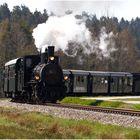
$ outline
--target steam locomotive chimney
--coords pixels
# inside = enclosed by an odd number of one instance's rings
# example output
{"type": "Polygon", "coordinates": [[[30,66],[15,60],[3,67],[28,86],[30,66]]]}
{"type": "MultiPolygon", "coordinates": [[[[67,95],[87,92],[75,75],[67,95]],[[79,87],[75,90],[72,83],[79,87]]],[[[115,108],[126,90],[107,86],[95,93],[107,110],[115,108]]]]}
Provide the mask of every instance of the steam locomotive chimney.
{"type": "Polygon", "coordinates": [[[48,58],[53,57],[54,57],[54,46],[48,46],[48,58]]]}
{"type": "Polygon", "coordinates": [[[47,48],[46,48],[44,53],[41,53],[41,64],[47,63],[48,59],[47,60],[48,55],[47,57],[48,52],[47,54],[47,48]]]}
{"type": "Polygon", "coordinates": [[[55,59],[54,54],[54,46],[48,46],[48,63],[52,63],[54,60],[55,59]]]}

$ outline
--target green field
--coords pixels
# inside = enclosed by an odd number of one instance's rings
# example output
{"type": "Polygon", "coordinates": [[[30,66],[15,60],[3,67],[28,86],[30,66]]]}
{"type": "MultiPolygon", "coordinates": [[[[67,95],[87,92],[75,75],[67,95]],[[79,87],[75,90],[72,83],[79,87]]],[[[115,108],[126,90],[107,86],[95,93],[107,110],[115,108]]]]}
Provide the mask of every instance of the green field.
{"type": "Polygon", "coordinates": [[[48,115],[44,113],[34,112],[25,112],[10,108],[8,109],[4,108],[0,108],[0,138],[3,139],[20,139],[24,138],[25,139],[30,138],[35,139],[33,138],[40,139],[46,139],[44,138],[51,139],[57,139],[55,138],[64,139],[73,139],[77,138],[79,139],[84,138],[88,138],[88,139],[92,138],[99,139],[117,139],[115,138],[124,139],[139,139],[140,137],[140,130],[136,129],[122,127],[110,125],[100,124],[100,123],[83,120],[78,121],[74,120],[62,119],[48,115]]]}
{"type": "Polygon", "coordinates": [[[112,101],[96,100],[89,100],[79,99],[82,97],[67,97],[63,99],[60,103],[73,104],[88,105],[98,106],[105,107],[109,107],[118,108],[127,109],[140,110],[140,104],[130,104],[119,101],[112,101]]]}

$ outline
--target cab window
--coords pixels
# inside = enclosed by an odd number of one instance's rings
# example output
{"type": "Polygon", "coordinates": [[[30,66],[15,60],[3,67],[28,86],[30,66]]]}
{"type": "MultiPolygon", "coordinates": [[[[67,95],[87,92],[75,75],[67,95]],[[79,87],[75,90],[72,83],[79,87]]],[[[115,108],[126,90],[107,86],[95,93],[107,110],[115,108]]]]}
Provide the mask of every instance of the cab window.
{"type": "Polygon", "coordinates": [[[26,67],[29,68],[30,68],[32,64],[32,60],[29,58],[27,58],[26,61],[26,67]]]}

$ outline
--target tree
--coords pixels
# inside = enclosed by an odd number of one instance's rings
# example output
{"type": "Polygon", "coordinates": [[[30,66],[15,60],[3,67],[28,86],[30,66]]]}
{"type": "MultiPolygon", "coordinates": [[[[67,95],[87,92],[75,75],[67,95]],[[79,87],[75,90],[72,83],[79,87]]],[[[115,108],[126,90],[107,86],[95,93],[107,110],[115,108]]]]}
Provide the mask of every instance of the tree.
{"type": "Polygon", "coordinates": [[[129,25],[129,23],[126,19],[125,21],[124,18],[121,18],[119,25],[120,29],[120,31],[125,30],[123,29],[128,29],[129,25]]]}
{"type": "Polygon", "coordinates": [[[21,24],[13,22],[11,25],[11,31],[10,29],[11,36],[10,41],[13,47],[16,48],[17,51],[16,54],[17,52],[16,56],[22,56],[26,54],[26,55],[29,54],[28,55],[34,52],[34,53],[36,52],[35,49],[37,48],[35,48],[32,36],[32,32],[31,32],[29,27],[26,22],[27,21],[23,22],[21,23],[23,24],[19,23],[21,24]],[[28,53],[27,52],[28,49],[28,53]]]}
{"type": "Polygon", "coordinates": [[[15,22],[19,21],[20,20],[22,15],[22,11],[20,6],[15,6],[14,5],[13,10],[11,13],[11,20],[15,22]]]}
{"type": "Polygon", "coordinates": [[[116,43],[115,48],[116,49],[113,53],[112,51],[111,58],[112,56],[112,62],[111,60],[112,64],[111,69],[114,71],[132,71],[134,72],[138,70],[137,67],[137,54],[135,46],[135,42],[133,38],[129,32],[128,30],[123,30],[122,32],[118,33],[118,35],[115,40],[115,45],[116,43]]]}
{"type": "Polygon", "coordinates": [[[2,20],[9,19],[10,19],[10,11],[7,4],[5,2],[4,4],[0,6],[0,23],[2,20]]]}
{"type": "Polygon", "coordinates": [[[97,38],[100,32],[100,26],[99,21],[96,16],[97,15],[92,15],[94,16],[88,17],[88,19],[86,21],[86,25],[89,30],[92,34],[93,38],[97,38]]]}
{"type": "Polygon", "coordinates": [[[47,18],[48,20],[48,15],[46,10],[44,8],[44,13],[42,15],[41,12],[37,11],[37,8],[33,14],[33,19],[34,23],[32,23],[36,26],[41,23],[46,22],[47,18]]]}
{"type": "Polygon", "coordinates": [[[3,20],[0,24],[0,64],[3,65],[6,61],[10,60],[14,55],[15,57],[15,52],[16,52],[15,48],[12,47],[10,41],[10,36],[11,38],[10,33],[10,25],[9,20],[3,20]]]}

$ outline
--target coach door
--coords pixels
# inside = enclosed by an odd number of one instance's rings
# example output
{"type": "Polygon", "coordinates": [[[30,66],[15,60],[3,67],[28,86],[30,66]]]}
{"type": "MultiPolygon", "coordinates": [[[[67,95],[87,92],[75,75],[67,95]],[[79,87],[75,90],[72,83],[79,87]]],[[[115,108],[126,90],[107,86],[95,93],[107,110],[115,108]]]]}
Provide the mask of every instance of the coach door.
{"type": "Polygon", "coordinates": [[[74,78],[74,92],[85,93],[87,93],[87,75],[75,75],[74,78]]]}
{"type": "Polygon", "coordinates": [[[118,90],[118,88],[119,78],[114,76],[112,76],[111,79],[110,83],[111,81],[111,88],[110,92],[113,93],[118,93],[119,88],[118,90]]]}

